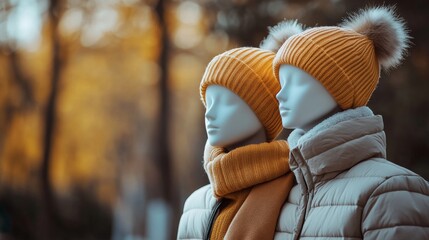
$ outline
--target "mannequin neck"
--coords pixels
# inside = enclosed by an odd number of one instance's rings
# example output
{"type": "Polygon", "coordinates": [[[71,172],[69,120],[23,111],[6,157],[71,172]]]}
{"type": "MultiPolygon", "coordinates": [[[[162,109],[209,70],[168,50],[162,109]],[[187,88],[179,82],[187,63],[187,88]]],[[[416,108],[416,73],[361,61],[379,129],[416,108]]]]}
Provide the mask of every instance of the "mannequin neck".
{"type": "Polygon", "coordinates": [[[342,109],[338,106],[335,107],[335,108],[327,113],[321,117],[302,127],[300,129],[304,131],[305,132],[307,132],[315,126],[317,125],[324,120],[333,115],[337,113],[342,111],[342,109]]]}
{"type": "Polygon", "coordinates": [[[247,138],[242,140],[242,141],[235,143],[229,146],[226,146],[225,148],[228,152],[235,149],[236,148],[252,144],[256,144],[266,142],[267,140],[264,128],[262,128],[254,134],[247,138]]]}

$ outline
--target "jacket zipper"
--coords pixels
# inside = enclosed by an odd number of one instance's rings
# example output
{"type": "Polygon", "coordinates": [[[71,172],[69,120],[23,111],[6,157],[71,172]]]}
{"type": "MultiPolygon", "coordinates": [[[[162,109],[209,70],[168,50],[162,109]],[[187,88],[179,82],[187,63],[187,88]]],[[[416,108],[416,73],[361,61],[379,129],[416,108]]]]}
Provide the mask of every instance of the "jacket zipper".
{"type": "Polygon", "coordinates": [[[212,209],[209,220],[209,223],[207,231],[204,237],[204,240],[209,240],[210,238],[211,233],[214,221],[215,221],[216,217],[217,216],[220,209],[220,207],[223,201],[223,199],[219,199],[221,200],[218,200],[212,209]]]}
{"type": "Polygon", "coordinates": [[[303,195],[302,196],[300,202],[300,207],[302,207],[302,210],[300,212],[300,216],[294,229],[293,239],[295,240],[299,239],[302,232],[303,226],[308,213],[309,207],[310,201],[311,203],[310,196],[309,185],[306,178],[304,176],[303,170],[304,166],[300,166],[302,165],[298,162],[302,162],[305,161],[300,151],[293,151],[292,150],[291,155],[293,155],[294,160],[297,164],[299,169],[301,183],[300,183],[303,195]]]}

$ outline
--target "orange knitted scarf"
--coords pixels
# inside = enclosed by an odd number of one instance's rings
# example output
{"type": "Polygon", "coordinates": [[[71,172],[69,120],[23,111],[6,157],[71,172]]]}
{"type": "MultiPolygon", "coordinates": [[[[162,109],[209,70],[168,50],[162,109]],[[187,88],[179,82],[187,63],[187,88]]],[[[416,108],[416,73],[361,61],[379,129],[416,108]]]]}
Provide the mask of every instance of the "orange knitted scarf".
{"type": "Polygon", "coordinates": [[[286,199],[293,184],[293,175],[289,168],[288,160],[289,156],[289,149],[288,144],[284,141],[274,141],[274,142],[249,145],[235,149],[227,153],[223,148],[212,147],[207,142],[204,155],[204,167],[213,189],[215,198],[226,200],[212,227],[210,239],[273,239],[277,221],[281,209],[286,199]]]}

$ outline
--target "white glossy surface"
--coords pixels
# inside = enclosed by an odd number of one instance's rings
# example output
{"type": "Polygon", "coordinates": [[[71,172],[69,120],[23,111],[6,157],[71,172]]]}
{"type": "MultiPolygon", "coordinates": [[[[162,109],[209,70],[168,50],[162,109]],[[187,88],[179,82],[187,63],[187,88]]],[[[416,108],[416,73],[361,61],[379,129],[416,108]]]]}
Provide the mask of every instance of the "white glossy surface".
{"type": "Polygon", "coordinates": [[[336,102],[330,94],[321,83],[306,72],[294,66],[285,64],[280,66],[279,75],[281,87],[280,91],[276,96],[279,102],[279,107],[282,120],[282,124],[284,128],[291,129],[299,128],[305,130],[307,130],[322,120],[326,115],[335,110],[338,106],[336,102]]]}
{"type": "Polygon", "coordinates": [[[237,95],[225,87],[218,85],[211,85],[207,87],[206,94],[206,102],[205,125],[210,145],[220,147],[229,147],[245,140],[253,136],[264,128],[251,108],[237,95]]]}

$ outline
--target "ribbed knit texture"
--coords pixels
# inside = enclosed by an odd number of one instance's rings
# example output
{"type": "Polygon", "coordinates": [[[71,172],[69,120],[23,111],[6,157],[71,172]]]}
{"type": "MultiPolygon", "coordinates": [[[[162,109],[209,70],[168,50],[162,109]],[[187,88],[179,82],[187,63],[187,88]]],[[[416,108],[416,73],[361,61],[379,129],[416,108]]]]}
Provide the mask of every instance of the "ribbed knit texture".
{"type": "Polygon", "coordinates": [[[235,236],[241,236],[242,232],[252,235],[245,238],[248,239],[265,239],[265,237],[261,238],[261,236],[267,236],[272,239],[274,235],[276,223],[281,207],[286,199],[293,184],[293,173],[290,171],[288,163],[289,155],[289,149],[288,144],[284,141],[274,141],[270,143],[253,144],[237,148],[227,153],[223,148],[212,147],[207,142],[204,155],[204,168],[208,176],[214,192],[214,196],[218,198],[225,198],[227,204],[220,212],[212,228],[211,239],[224,239],[225,236],[231,236],[225,239],[235,239],[235,236]],[[260,221],[246,221],[246,217],[253,214],[260,221]]]}
{"type": "Polygon", "coordinates": [[[201,98],[205,106],[205,95],[207,87],[212,84],[224,86],[236,94],[247,103],[254,112],[264,127],[269,142],[272,140],[282,131],[282,126],[281,119],[278,108],[278,102],[275,96],[280,89],[279,83],[276,79],[272,71],[272,63],[275,55],[273,52],[256,48],[243,47],[243,48],[232,49],[213,58],[208,65],[201,81],[200,88],[201,98]]]}
{"type": "Polygon", "coordinates": [[[273,67],[276,78],[279,79],[279,69],[282,64],[287,64],[295,66],[305,71],[311,75],[323,85],[336,101],[342,109],[356,108],[367,104],[378,82],[380,74],[380,68],[375,53],[373,43],[365,36],[351,30],[337,27],[317,27],[305,31],[289,38],[282,46],[277,53],[273,63],[273,67]]]}

